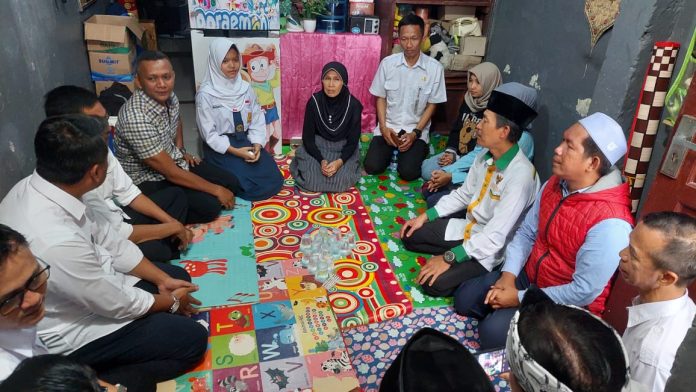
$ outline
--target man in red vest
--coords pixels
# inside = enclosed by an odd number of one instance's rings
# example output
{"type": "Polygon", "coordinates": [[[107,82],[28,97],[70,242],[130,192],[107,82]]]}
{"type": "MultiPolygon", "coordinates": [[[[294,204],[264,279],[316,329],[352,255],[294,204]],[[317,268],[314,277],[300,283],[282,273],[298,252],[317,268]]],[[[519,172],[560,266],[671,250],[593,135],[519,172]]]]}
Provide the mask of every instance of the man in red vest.
{"type": "Polygon", "coordinates": [[[628,185],[624,182],[620,170],[613,166],[627,152],[626,138],[619,124],[603,113],[594,113],[565,130],[561,144],[554,151],[551,178],[544,184],[528,214],[506,249],[503,268],[462,284],[454,294],[457,313],[479,319],[479,334],[482,349],[504,346],[509,324],[527,288],[533,285],[540,287],[554,302],[584,307],[601,316],[611,287],[610,280],[619,263],[619,252],[628,245],[629,234],[633,223],[628,195],[628,185]]]}

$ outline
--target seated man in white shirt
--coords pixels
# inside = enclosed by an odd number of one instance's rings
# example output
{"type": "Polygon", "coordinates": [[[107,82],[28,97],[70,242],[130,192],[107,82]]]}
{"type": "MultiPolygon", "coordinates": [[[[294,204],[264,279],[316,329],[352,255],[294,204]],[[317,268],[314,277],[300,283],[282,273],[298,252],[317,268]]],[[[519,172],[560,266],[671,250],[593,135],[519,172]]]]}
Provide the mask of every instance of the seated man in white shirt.
{"type": "Polygon", "coordinates": [[[524,128],[538,115],[533,108],[533,100],[536,95],[533,88],[508,82],[496,88],[492,93],[482,119],[476,126],[477,144],[485,148],[476,158],[463,185],[440,199],[435,206],[419,216],[406,222],[401,230],[401,239],[407,250],[437,255],[430,258],[421,269],[416,279],[425,293],[434,296],[451,296],[461,283],[491,271],[501,262],[504,248],[533,202],[539,187],[539,180],[534,167],[517,144],[524,128]],[[467,213],[463,219],[455,218],[450,215],[462,212],[467,213]]]}
{"type": "Polygon", "coordinates": [[[382,60],[370,88],[370,93],[376,97],[376,110],[378,123],[364,161],[364,169],[369,174],[380,174],[387,168],[393,156],[397,154],[397,171],[402,180],[411,181],[420,177],[422,163],[428,153],[428,134],[432,117],[437,104],[447,101],[443,67],[437,60],[422,53],[420,47],[424,34],[424,20],[417,15],[409,14],[401,20],[398,27],[400,43],[404,52],[391,55],[382,60]]]}
{"type": "Polygon", "coordinates": [[[628,309],[628,324],[622,339],[627,349],[633,379],[655,392],[663,391],[671,370],[677,350],[682,342],[696,314],[696,306],[688,295],[687,287],[696,277],[696,219],[680,213],[668,212],[659,212],[646,215],[629,236],[629,246],[620,252],[621,261],[619,266],[620,274],[627,282],[638,289],[639,294],[628,309]]]}
{"type": "MultiPolygon", "coordinates": [[[[179,187],[167,187],[153,193],[149,197],[143,194],[126,173],[111,151],[108,151],[108,165],[106,179],[102,185],[84,195],[83,201],[96,212],[101,213],[108,222],[124,237],[135,243],[150,261],[165,262],[180,257],[179,250],[185,250],[192,238],[192,232],[184,227],[182,223],[186,219],[188,207],[185,193],[179,187]]],[[[47,117],[71,114],[85,114],[103,118],[107,118],[107,112],[94,93],[81,87],[67,85],[58,87],[45,94],[44,109],[47,117]]]]}
{"type": "Polygon", "coordinates": [[[0,204],[0,222],[10,224],[26,237],[33,254],[51,266],[51,283],[47,289],[45,318],[38,325],[38,335],[51,353],[62,354],[92,367],[102,380],[113,383],[120,382],[131,390],[153,391],[157,382],[177,377],[199,362],[206,350],[208,333],[205,328],[187,316],[196,311],[192,305],[200,303],[189,295],[197,289],[184,269],[164,264],[154,266],[134,244],[115,233],[109,224],[93,213],[81,200],[82,196],[103,183],[107,169],[107,148],[102,138],[105,122],[94,117],[81,115],[50,117],[41,123],[35,137],[36,171],[13,187],[0,204]]]}
{"type": "Polygon", "coordinates": [[[7,226],[0,224],[0,380],[6,379],[22,360],[37,355],[49,353],[37,337],[36,324],[43,318],[45,310],[44,305],[44,297],[49,276],[49,267],[35,259],[30,250],[24,236],[7,226]]]}

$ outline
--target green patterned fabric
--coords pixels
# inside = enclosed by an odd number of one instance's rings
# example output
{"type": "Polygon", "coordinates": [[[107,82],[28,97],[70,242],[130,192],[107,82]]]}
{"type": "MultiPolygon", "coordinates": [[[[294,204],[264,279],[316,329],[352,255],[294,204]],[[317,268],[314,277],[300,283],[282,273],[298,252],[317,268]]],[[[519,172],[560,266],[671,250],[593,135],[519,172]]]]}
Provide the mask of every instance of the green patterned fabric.
{"type": "MultiPolygon", "coordinates": [[[[420,269],[430,255],[416,253],[405,250],[399,237],[399,232],[402,226],[407,220],[415,217],[426,210],[426,204],[420,191],[423,184],[422,180],[407,182],[399,179],[397,173],[388,169],[385,173],[378,175],[364,175],[356,186],[359,191],[365,205],[373,219],[375,230],[387,259],[394,269],[395,274],[404,291],[411,298],[414,308],[440,307],[453,304],[451,298],[434,298],[423,293],[414,281],[420,269]]],[[[429,156],[441,152],[446,144],[447,136],[431,135],[429,156]]],[[[364,158],[372,135],[362,135],[361,142],[361,151],[364,158]]]]}

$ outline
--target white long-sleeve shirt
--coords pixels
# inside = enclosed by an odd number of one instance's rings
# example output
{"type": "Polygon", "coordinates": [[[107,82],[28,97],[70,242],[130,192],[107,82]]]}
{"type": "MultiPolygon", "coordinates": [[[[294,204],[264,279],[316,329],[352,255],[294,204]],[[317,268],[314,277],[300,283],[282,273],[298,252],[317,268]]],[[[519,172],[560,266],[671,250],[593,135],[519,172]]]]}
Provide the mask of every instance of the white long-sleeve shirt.
{"type": "Polygon", "coordinates": [[[533,204],[536,194],[539,189],[539,179],[534,167],[516,143],[495,162],[488,149],[481,152],[473,163],[464,185],[441,198],[435,206],[426,212],[430,220],[467,209],[466,219],[449,218],[444,239],[448,241],[463,240],[462,246],[452,249],[460,262],[473,258],[490,271],[502,261],[505,245],[511,239],[529,207],[533,204]]]}
{"type": "Polygon", "coordinates": [[[154,302],[154,297],[149,293],[133,286],[140,278],[127,274],[143,260],[143,254],[134,244],[118,235],[107,222],[96,216],[79,200],[44,179],[35,172],[15,185],[0,204],[0,222],[11,227],[24,235],[33,254],[51,266],[51,277],[48,284],[45,302],[46,314],[38,326],[38,334],[51,353],[68,354],[88,343],[116,331],[147,312],[154,302]]]}
{"type": "Polygon", "coordinates": [[[127,239],[131,234],[133,230],[132,225],[123,221],[129,218],[126,213],[122,210],[121,206],[127,206],[137,197],[142,193],[125,172],[121,165],[109,150],[107,160],[107,171],[105,181],[97,188],[83,195],[82,199],[84,203],[97,213],[101,214],[122,237],[127,239]]]}
{"type": "Polygon", "coordinates": [[[221,99],[202,92],[198,93],[196,97],[196,119],[200,135],[209,147],[220,154],[226,153],[230,143],[227,135],[235,133],[235,125],[233,119],[233,112],[240,112],[245,131],[248,131],[247,137],[252,144],[266,145],[266,131],[264,114],[257,100],[256,94],[249,88],[244,99],[244,103],[239,107],[229,107],[229,103],[224,103],[221,99]]]}

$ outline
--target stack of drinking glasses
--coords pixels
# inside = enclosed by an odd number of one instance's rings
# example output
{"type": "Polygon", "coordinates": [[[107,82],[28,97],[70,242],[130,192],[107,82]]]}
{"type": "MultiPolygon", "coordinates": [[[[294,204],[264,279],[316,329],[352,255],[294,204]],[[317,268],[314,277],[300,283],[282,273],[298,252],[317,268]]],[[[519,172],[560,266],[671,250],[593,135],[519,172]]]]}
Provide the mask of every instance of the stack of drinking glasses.
{"type": "Polygon", "coordinates": [[[310,273],[314,274],[317,281],[324,282],[333,272],[335,262],[351,255],[356,242],[355,234],[352,232],[341,233],[338,229],[321,226],[315,230],[304,234],[301,239],[300,246],[300,250],[302,254],[302,265],[307,268],[310,273]]]}

